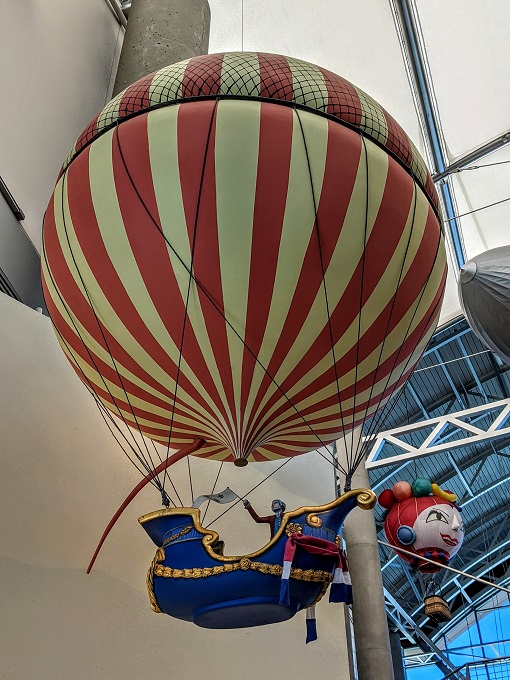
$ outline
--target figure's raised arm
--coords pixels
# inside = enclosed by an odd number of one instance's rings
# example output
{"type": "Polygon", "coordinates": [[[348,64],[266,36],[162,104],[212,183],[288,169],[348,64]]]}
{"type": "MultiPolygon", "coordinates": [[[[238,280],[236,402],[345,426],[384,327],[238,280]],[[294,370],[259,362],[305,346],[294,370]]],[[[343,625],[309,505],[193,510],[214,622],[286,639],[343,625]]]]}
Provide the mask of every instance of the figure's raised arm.
{"type": "Polygon", "coordinates": [[[270,525],[271,535],[272,538],[281,524],[282,514],[285,510],[285,503],[278,499],[272,501],[271,509],[276,514],[269,516],[260,517],[252,507],[250,502],[246,499],[243,499],[243,506],[247,509],[254,520],[259,523],[267,523],[270,525]]]}
{"type": "Polygon", "coordinates": [[[243,502],[245,509],[247,509],[251,516],[256,522],[261,523],[267,523],[271,524],[271,521],[275,518],[272,516],[267,516],[263,517],[259,516],[252,506],[250,502],[246,498],[243,502]]]}

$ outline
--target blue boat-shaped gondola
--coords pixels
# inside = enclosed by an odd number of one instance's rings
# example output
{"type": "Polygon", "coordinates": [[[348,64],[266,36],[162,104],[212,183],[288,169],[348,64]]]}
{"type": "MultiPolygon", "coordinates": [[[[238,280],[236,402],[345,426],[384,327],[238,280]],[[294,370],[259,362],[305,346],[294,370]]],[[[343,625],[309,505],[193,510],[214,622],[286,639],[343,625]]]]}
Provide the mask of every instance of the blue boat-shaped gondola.
{"type": "Polygon", "coordinates": [[[331,582],[338,563],[338,554],[312,554],[298,544],[290,571],[288,596],[285,604],[281,604],[281,588],[285,548],[291,535],[310,537],[301,540],[327,545],[340,546],[339,532],[347,515],[356,505],[363,509],[371,509],[377,500],[375,494],[365,489],[356,489],[346,493],[330,503],[322,506],[303,507],[283,514],[281,525],[273,538],[260,550],[241,556],[227,556],[223,554],[224,545],[217,532],[201,527],[199,508],[177,508],[158,510],[138,519],[158,548],[148,573],[147,582],[152,609],[206,628],[241,628],[276,623],[290,619],[300,610],[310,607],[321,599],[331,582]]]}

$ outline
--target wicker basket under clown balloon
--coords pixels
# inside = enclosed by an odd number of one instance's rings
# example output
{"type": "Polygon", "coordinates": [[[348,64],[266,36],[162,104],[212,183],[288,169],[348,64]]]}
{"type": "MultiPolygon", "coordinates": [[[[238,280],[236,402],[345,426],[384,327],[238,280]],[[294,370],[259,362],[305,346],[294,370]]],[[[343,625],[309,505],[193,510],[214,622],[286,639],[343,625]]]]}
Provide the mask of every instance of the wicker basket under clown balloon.
{"type": "Polygon", "coordinates": [[[379,504],[387,510],[384,522],[384,528],[387,539],[401,558],[410,563],[413,568],[423,573],[434,573],[440,570],[442,565],[447,565],[453,556],[458,552],[464,537],[464,528],[459,509],[456,505],[457,496],[453,493],[443,490],[438,485],[420,477],[411,484],[406,481],[399,481],[390,489],[384,490],[379,496],[379,504]],[[413,556],[400,552],[397,548],[401,548],[415,555],[413,556]],[[420,556],[438,563],[434,564],[421,560],[420,556]]]}

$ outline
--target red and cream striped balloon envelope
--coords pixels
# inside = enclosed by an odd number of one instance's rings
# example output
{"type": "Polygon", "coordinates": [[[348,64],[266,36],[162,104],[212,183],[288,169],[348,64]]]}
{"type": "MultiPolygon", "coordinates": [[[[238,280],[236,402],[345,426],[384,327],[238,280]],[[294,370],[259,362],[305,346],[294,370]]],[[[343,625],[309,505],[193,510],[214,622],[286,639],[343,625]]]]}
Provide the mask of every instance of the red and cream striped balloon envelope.
{"type": "Polygon", "coordinates": [[[408,377],[434,330],[439,315],[446,274],[445,252],[434,187],[421,157],[397,123],[363,91],[324,69],[295,59],[267,54],[244,53],[202,56],[167,67],[133,84],[109,103],[80,136],[63,167],[45,217],[43,275],[46,302],[63,349],[80,377],[107,407],[149,437],[175,449],[201,436],[206,443],[197,455],[226,460],[264,460],[301,454],[338,438],[373,415],[408,377]]]}

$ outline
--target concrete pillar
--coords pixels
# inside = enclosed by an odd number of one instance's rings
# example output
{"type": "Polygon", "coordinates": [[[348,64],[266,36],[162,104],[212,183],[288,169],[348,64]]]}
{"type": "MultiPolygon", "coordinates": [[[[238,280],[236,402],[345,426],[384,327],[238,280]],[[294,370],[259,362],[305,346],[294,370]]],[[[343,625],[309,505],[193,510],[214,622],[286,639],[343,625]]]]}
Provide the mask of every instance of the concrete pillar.
{"type": "Polygon", "coordinates": [[[163,67],[191,57],[207,54],[209,40],[210,18],[210,9],[207,0],[133,0],[131,7],[113,92],[114,96],[137,80],[163,67]]]}
{"type": "MultiPolygon", "coordinates": [[[[353,590],[353,623],[358,676],[358,680],[394,680],[393,669],[382,582],[374,516],[373,512],[355,508],[348,516],[343,526],[353,590]]],[[[363,462],[354,473],[352,480],[352,488],[370,488],[369,477],[363,462]]],[[[352,435],[347,436],[347,446],[355,448],[360,436],[360,429],[352,435]]],[[[346,467],[344,442],[340,441],[338,445],[338,457],[341,464],[346,467]]]]}
{"type": "Polygon", "coordinates": [[[395,630],[390,630],[389,634],[392,659],[394,676],[394,680],[405,680],[405,673],[402,649],[399,632],[395,630]]]}

